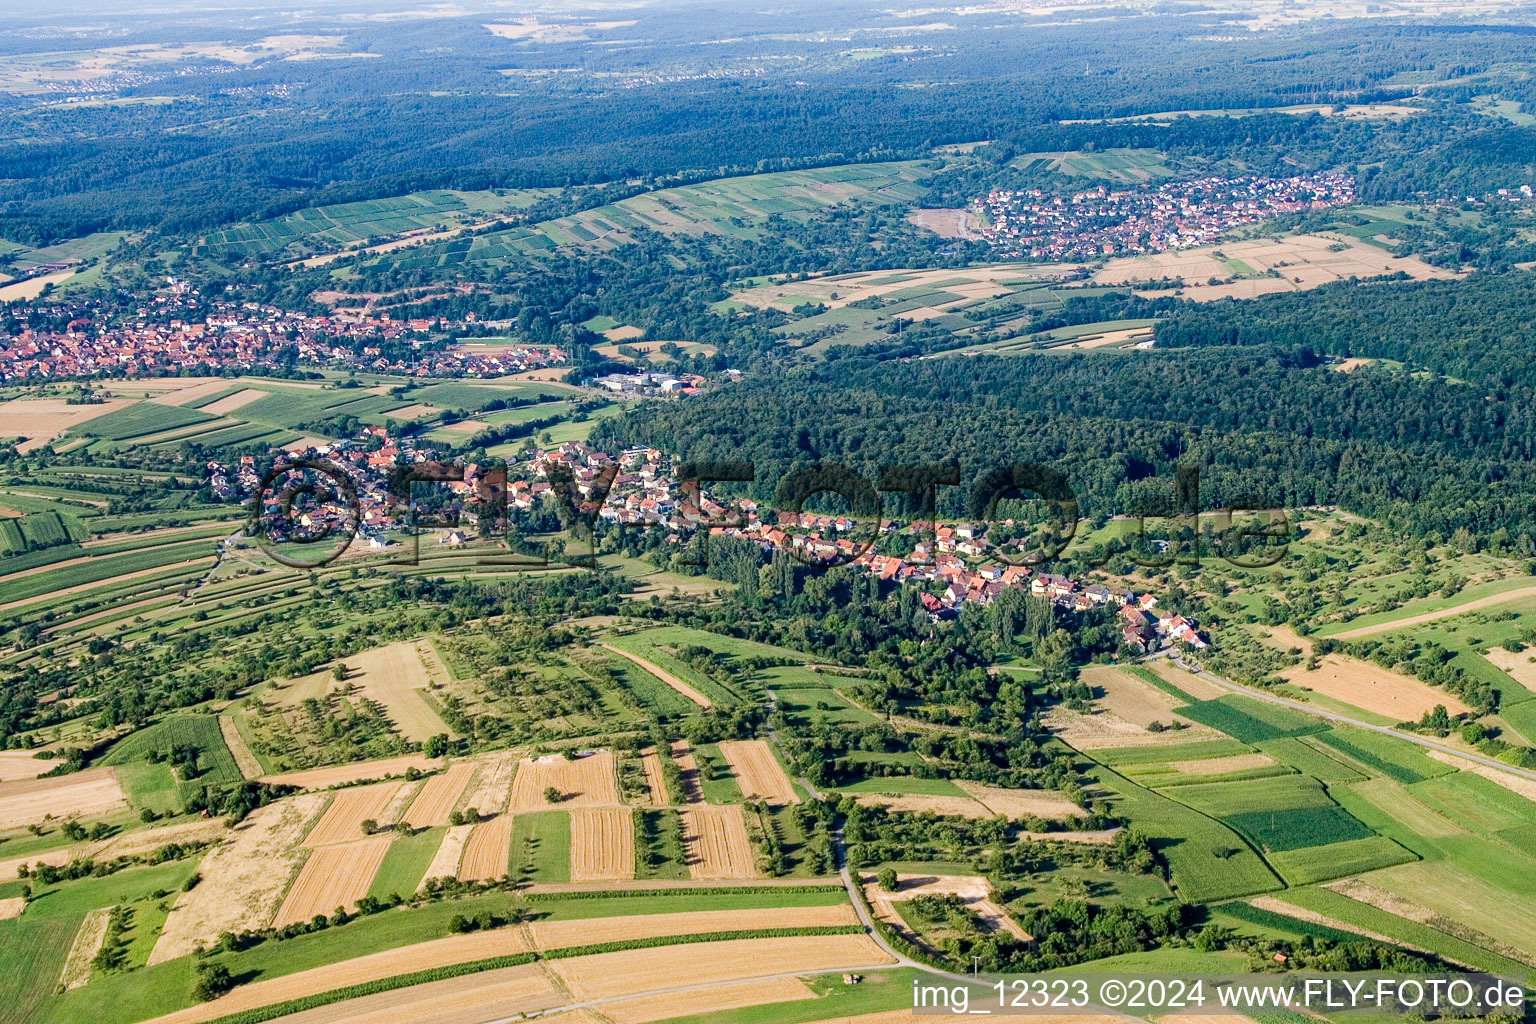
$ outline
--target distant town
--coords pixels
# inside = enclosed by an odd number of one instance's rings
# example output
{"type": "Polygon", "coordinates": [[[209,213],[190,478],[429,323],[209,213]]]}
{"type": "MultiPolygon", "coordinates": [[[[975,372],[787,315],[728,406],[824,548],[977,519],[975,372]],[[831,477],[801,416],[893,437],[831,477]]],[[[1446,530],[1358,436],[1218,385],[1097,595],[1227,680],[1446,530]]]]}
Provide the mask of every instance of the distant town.
{"type": "Polygon", "coordinates": [[[510,328],[511,324],[477,322],[472,312],[459,322],[439,318],[397,319],[384,312],[357,311],[315,315],[255,303],[205,298],[183,282],[171,278],[167,289],[125,315],[96,302],[13,307],[10,312],[19,328],[8,331],[0,325],[0,382],[22,383],[95,376],[147,376],[221,371],[282,373],[298,364],[413,377],[492,377],[569,363],[569,352],[561,346],[525,343],[512,338],[469,338],[466,343],[443,343],[444,337],[510,328]]]}
{"type": "Polygon", "coordinates": [[[1258,177],[1212,177],[1115,189],[1100,185],[1068,195],[1054,195],[1042,189],[992,191],[975,204],[987,223],[981,230],[982,237],[998,247],[1002,257],[1059,260],[1085,259],[1105,255],[1135,255],[1209,244],[1233,228],[1270,219],[1280,215],[1344,205],[1355,201],[1355,180],[1346,174],[1327,172],[1280,178],[1258,177]]]}

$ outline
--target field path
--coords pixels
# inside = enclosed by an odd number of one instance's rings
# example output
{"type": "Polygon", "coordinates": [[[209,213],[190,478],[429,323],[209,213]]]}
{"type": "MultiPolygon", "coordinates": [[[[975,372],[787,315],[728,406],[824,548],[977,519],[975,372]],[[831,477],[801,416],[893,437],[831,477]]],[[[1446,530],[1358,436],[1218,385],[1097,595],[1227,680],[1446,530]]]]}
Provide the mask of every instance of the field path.
{"type": "Polygon", "coordinates": [[[691,701],[703,708],[713,707],[710,701],[687,683],[641,656],[626,651],[607,643],[600,643],[602,648],[620,656],[642,668],[691,701]]]}
{"type": "Polygon", "coordinates": [[[222,736],[244,779],[255,779],[264,774],[262,767],[229,717],[220,715],[218,719],[222,736]]]}
{"type": "Polygon", "coordinates": [[[1440,620],[1530,597],[1536,597],[1536,585],[1485,596],[1462,604],[1344,631],[1331,635],[1328,639],[1349,640],[1440,620]]]}

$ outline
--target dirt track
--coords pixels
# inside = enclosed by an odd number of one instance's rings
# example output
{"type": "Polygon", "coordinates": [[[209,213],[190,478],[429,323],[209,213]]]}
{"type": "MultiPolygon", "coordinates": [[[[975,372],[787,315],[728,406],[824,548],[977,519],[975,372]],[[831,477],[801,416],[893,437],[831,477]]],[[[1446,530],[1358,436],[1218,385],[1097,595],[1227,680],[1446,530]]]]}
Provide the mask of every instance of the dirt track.
{"type": "Polygon", "coordinates": [[[625,651],[608,643],[601,643],[601,647],[633,663],[654,676],[700,707],[708,708],[712,706],[710,700],[685,682],[641,656],[625,651]]]}

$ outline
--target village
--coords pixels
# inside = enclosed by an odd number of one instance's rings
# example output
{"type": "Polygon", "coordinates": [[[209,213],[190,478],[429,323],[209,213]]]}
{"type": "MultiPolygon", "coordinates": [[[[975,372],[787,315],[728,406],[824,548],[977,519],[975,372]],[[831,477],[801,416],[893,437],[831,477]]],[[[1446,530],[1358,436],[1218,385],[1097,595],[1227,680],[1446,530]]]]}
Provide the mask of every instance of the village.
{"type": "Polygon", "coordinates": [[[1001,250],[1002,257],[1056,260],[1086,259],[1103,255],[1135,255],[1209,244],[1231,229],[1280,216],[1351,203],[1355,198],[1355,183],[1349,175],[1326,172],[1282,178],[1254,177],[1212,177],[1119,189],[1098,186],[1067,195],[1054,195],[1042,189],[992,191],[977,201],[976,207],[989,223],[980,233],[1001,250]]]}
{"type": "MultiPolygon", "coordinates": [[[[1016,557],[1017,539],[994,545],[984,525],[880,519],[878,533],[897,554],[879,553],[873,540],[855,540],[860,523],[846,517],[768,509],[747,498],[716,501],[697,485],[675,479],[673,458],[652,447],[632,447],[613,455],[582,442],[571,442],[507,465],[505,483],[495,477],[501,466],[472,464],[453,469],[443,488],[450,501],[433,512],[450,527],[434,531],[436,544],[460,547],[483,535],[480,526],[535,512],[544,504],[565,500],[613,526],[666,530],[666,543],[679,549],[703,529],[712,537],[735,537],[757,544],[767,556],[781,551],[809,566],[850,566],[890,584],[919,586],[921,606],[933,621],[958,615],[966,605],[987,606],[1007,589],[1020,588],[1069,612],[1080,613],[1103,607],[1118,609],[1123,644],[1137,654],[1178,642],[1200,650],[1208,644],[1197,623],[1177,614],[1157,612],[1157,596],[1037,570],[1016,557]]],[[[343,468],[356,486],[358,502],[352,509],[338,499],[290,514],[276,493],[263,494],[263,526],[275,540],[354,530],[367,550],[387,550],[399,542],[426,503],[414,493],[408,507],[393,481],[399,468],[435,461],[438,453],[408,437],[393,437],[382,427],[365,427],[353,438],[287,451],[289,465],[305,458],[324,458],[343,468]]],[[[223,499],[247,498],[263,485],[254,456],[243,456],[233,469],[209,462],[210,484],[223,499]]]]}
{"type": "Polygon", "coordinates": [[[95,376],[111,377],[177,375],[199,372],[263,372],[288,375],[296,364],[413,377],[494,377],[568,363],[568,349],[554,344],[532,344],[512,339],[476,338],[473,346],[442,342],[470,331],[511,330],[512,322],[480,322],[469,312],[461,323],[440,319],[395,319],[388,312],[340,311],[318,316],[256,303],[204,298],[185,282],[172,278],[168,288],[126,315],[115,315],[99,302],[11,307],[10,315],[20,326],[9,332],[0,327],[0,382],[23,383],[95,376]]]}

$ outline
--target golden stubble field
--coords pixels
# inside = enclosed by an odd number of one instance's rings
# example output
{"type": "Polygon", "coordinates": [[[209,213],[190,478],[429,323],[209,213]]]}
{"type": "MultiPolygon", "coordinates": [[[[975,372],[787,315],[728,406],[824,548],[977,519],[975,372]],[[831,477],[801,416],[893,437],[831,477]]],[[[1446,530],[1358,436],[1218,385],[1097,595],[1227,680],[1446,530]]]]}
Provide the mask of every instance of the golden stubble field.
{"type": "Polygon", "coordinates": [[[513,783],[510,802],[512,812],[548,810],[551,806],[545,797],[546,789],[553,788],[561,795],[559,805],[563,808],[599,806],[621,806],[623,802],[618,791],[614,759],[611,751],[601,750],[580,754],[571,761],[558,754],[520,761],[513,783]]]}

